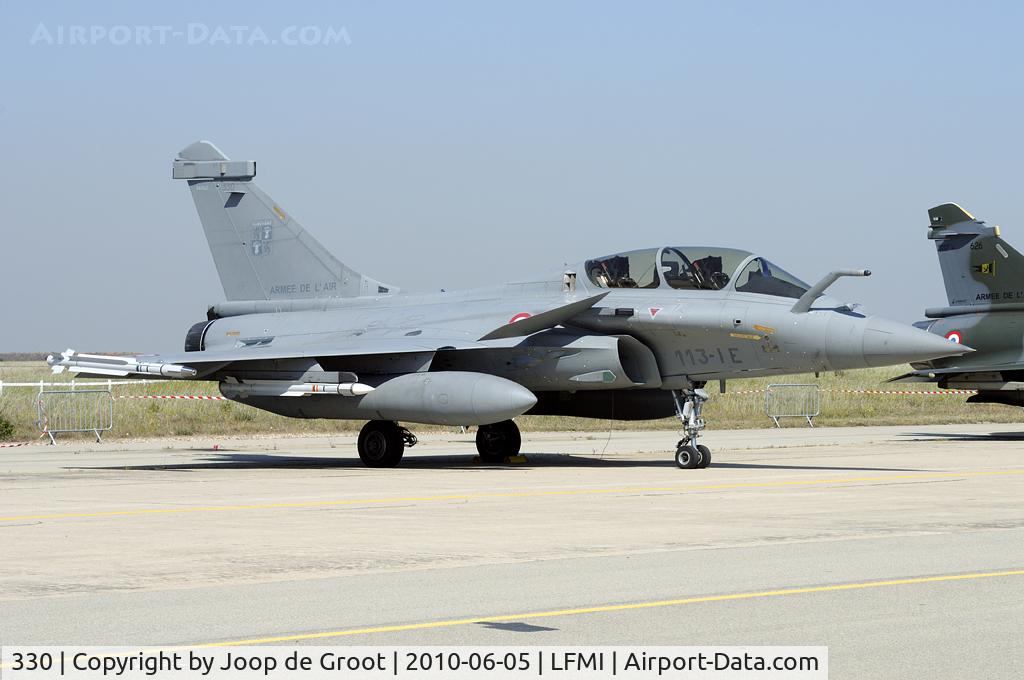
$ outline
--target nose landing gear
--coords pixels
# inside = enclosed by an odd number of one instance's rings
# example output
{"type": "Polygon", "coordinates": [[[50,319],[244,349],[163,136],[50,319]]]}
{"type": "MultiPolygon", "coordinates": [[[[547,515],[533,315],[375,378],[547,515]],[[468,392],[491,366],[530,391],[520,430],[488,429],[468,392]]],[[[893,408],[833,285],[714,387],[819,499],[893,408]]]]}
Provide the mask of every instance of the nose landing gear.
{"type": "Polygon", "coordinates": [[[672,394],[677,414],[682,424],[683,430],[683,436],[677,444],[675,458],[677,466],[684,469],[705,468],[709,466],[711,461],[711,452],[709,448],[698,443],[698,435],[705,426],[705,422],[701,415],[703,404],[709,399],[706,391],[699,387],[685,390],[673,390],[672,394]]]}

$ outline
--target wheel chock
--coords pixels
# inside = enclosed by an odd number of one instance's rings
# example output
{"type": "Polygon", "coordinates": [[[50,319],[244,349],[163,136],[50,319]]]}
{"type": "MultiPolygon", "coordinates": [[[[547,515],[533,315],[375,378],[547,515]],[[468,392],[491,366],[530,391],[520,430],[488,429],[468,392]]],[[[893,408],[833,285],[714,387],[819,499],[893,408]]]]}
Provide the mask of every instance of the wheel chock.
{"type": "MultiPolygon", "coordinates": [[[[503,458],[500,464],[507,465],[511,465],[524,464],[528,463],[528,458],[524,455],[517,455],[513,456],[507,456],[503,458]]],[[[472,463],[474,465],[493,465],[496,463],[485,463],[480,456],[474,456],[472,463]]]]}

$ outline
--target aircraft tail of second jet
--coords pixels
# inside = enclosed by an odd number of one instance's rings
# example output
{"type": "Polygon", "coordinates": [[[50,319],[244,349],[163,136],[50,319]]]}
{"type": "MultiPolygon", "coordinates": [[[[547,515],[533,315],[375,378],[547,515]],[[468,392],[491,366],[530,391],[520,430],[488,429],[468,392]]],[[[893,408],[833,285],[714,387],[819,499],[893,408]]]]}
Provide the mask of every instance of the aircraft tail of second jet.
{"type": "Polygon", "coordinates": [[[973,306],[986,306],[1010,303],[1024,303],[1024,256],[1002,239],[998,226],[988,226],[954,203],[945,203],[929,210],[930,227],[929,238],[936,241],[937,252],[950,307],[973,306]]]}
{"type": "Polygon", "coordinates": [[[337,259],[252,181],[255,175],[255,161],[231,161],[209,141],[198,141],[181,151],[173,165],[173,178],[187,180],[226,296],[228,301],[350,297],[396,293],[396,288],[362,275],[348,267],[337,259]]]}

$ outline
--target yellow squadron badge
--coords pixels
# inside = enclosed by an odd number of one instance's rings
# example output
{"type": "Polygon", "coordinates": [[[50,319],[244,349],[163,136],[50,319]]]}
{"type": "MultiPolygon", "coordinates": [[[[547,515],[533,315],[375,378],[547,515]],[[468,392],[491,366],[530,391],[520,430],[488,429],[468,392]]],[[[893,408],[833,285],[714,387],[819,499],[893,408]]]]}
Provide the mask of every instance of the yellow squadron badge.
{"type": "Polygon", "coordinates": [[[996,274],[996,261],[992,259],[992,261],[979,264],[973,267],[974,271],[981,274],[995,276],[996,274]]]}

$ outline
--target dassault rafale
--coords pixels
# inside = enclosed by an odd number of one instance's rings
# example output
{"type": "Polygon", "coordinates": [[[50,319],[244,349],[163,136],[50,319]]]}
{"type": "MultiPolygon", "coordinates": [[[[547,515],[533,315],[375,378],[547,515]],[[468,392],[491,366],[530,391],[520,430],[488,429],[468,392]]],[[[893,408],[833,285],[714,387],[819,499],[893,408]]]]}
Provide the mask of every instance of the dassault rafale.
{"type": "Polygon", "coordinates": [[[977,390],[976,394],[967,399],[968,403],[998,403],[1024,407],[1024,256],[1002,238],[1000,226],[989,226],[953,202],[929,209],[928,238],[934,241],[947,295],[948,306],[925,309],[926,320],[917,323],[918,327],[955,342],[969,344],[975,351],[965,356],[912,363],[915,371],[894,380],[932,382],[945,389],[977,390]]]}
{"type": "Polygon", "coordinates": [[[224,397],[290,417],[368,420],[358,437],[358,455],[368,467],[394,467],[417,438],[399,422],[477,427],[476,445],[482,460],[494,462],[519,453],[522,436],[513,418],[527,413],[627,420],[655,419],[676,415],[682,423],[682,438],[675,447],[675,460],[680,468],[707,467],[712,452],[699,441],[708,381],[902,364],[964,354],[971,348],[910,326],[873,316],[822,294],[841,276],[869,276],[867,270],[836,270],[811,286],[762,256],[734,248],[667,245],[590,258],[545,278],[457,292],[403,293],[392,285],[356,272],[334,257],[289,214],[254,183],[255,161],[231,161],[209,141],[197,141],[180,152],[172,167],[172,177],[188,183],[226,296],[186,333],[183,352],[126,357],[81,354],[70,349],[48,360],[55,372],[69,370],[83,376],[156,376],[173,379],[217,381],[224,397]]]}

